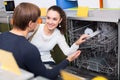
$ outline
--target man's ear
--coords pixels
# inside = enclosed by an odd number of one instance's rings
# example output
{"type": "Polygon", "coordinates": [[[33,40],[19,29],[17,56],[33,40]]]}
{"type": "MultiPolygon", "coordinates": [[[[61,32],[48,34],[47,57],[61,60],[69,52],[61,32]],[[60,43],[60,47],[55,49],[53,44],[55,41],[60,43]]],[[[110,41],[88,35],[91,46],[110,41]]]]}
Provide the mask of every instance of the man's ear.
{"type": "Polygon", "coordinates": [[[29,21],[28,26],[31,27],[32,25],[32,21],[29,21]]]}
{"type": "Polygon", "coordinates": [[[33,24],[33,22],[31,21],[29,21],[28,26],[29,27],[27,27],[29,31],[31,31],[33,24]]]}

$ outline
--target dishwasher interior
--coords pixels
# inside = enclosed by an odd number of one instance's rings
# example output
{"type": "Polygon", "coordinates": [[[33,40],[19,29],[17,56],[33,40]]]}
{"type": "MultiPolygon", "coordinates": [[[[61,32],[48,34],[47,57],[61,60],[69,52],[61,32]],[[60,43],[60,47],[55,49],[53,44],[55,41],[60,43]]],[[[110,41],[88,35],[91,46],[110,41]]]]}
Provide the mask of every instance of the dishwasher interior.
{"type": "Polygon", "coordinates": [[[92,36],[85,41],[87,42],[82,43],[79,47],[79,48],[81,51],[81,55],[77,59],[73,61],[70,67],[66,68],[66,70],[79,76],[82,76],[86,78],[87,79],[89,79],[95,76],[100,75],[101,75],[109,79],[110,80],[118,80],[118,62],[119,64],[118,57],[119,59],[118,54],[118,23],[114,22],[102,21],[88,20],[84,20],[68,19],[68,26],[70,27],[67,27],[68,33],[68,41],[69,45],[72,45],[83,33],[88,34],[92,36]]]}

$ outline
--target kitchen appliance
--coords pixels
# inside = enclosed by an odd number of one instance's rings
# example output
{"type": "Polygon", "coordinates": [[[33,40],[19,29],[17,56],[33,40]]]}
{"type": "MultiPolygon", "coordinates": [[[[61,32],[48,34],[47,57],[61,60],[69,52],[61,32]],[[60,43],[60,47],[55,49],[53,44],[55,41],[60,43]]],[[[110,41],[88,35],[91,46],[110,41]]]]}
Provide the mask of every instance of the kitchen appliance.
{"type": "Polygon", "coordinates": [[[81,35],[85,33],[86,29],[88,28],[93,31],[90,35],[92,35],[93,36],[85,41],[87,42],[82,43],[79,47],[79,48],[81,51],[81,55],[76,60],[72,62],[71,66],[65,69],[65,70],[78,76],[82,76],[83,77],[87,79],[85,80],[91,80],[93,77],[98,76],[100,75],[105,77],[109,79],[107,80],[119,80],[119,69],[120,43],[120,10],[96,10],[92,11],[89,11],[89,17],[85,18],[81,17],[68,17],[68,23],[67,28],[68,32],[67,33],[68,37],[68,41],[69,45],[72,45],[81,35]]]}
{"type": "Polygon", "coordinates": [[[14,11],[15,6],[14,1],[15,0],[4,0],[4,2],[6,13],[13,13],[14,11]]]}

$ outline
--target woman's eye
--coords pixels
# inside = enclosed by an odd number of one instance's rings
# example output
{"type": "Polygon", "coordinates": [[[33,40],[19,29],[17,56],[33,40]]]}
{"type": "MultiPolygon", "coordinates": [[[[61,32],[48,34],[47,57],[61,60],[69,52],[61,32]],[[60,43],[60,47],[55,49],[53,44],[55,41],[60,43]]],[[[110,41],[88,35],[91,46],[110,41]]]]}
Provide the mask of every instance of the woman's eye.
{"type": "Polygon", "coordinates": [[[46,16],[47,19],[50,19],[50,16],[46,16]]]}
{"type": "Polygon", "coordinates": [[[55,17],[53,20],[57,21],[57,19],[55,17]]]}

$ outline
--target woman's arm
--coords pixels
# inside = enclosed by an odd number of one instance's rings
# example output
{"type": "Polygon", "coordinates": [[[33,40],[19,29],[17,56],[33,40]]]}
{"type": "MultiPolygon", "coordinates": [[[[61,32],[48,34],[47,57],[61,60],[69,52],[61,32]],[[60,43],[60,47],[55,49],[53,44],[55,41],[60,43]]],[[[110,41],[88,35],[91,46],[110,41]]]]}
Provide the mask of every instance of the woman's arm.
{"type": "Polygon", "coordinates": [[[64,54],[68,56],[69,55],[73,53],[78,49],[80,44],[86,41],[86,37],[87,39],[88,35],[84,34],[74,43],[73,44],[71,47],[68,45],[64,36],[65,35],[60,34],[62,35],[57,36],[59,37],[58,40],[58,44],[60,48],[63,52],[64,54]]]}

